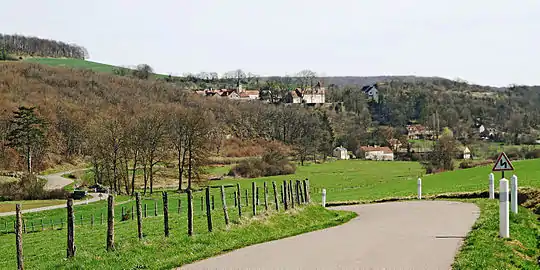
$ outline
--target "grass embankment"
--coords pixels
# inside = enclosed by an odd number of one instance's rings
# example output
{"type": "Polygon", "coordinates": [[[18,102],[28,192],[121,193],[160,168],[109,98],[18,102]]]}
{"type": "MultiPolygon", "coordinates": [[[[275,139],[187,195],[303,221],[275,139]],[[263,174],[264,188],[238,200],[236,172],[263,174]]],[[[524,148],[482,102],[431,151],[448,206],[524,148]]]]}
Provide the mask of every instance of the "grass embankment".
{"type": "Polygon", "coordinates": [[[463,200],[467,202],[472,202],[478,205],[482,213],[464,243],[454,262],[453,269],[539,269],[537,262],[540,257],[540,226],[536,220],[537,216],[527,209],[520,206],[517,214],[511,213],[510,220],[510,239],[503,239],[498,236],[499,232],[499,210],[498,200],[475,199],[477,200],[463,200]]]}
{"type": "MultiPolygon", "coordinates": [[[[213,210],[214,232],[208,233],[206,229],[206,218],[203,212],[197,211],[194,219],[195,229],[195,236],[188,238],[185,211],[180,216],[173,211],[170,217],[171,237],[167,238],[163,237],[163,218],[159,216],[145,218],[143,228],[145,235],[142,243],[137,239],[136,221],[117,222],[115,226],[116,252],[106,252],[105,245],[106,225],[84,226],[76,228],[76,235],[77,256],[71,260],[65,260],[66,230],[51,230],[38,233],[24,234],[23,239],[25,258],[25,266],[30,269],[169,269],[231,250],[254,244],[299,234],[344,223],[354,217],[354,213],[329,211],[316,205],[284,213],[260,214],[255,218],[239,218],[234,207],[229,210],[232,222],[227,228],[224,224],[222,210],[213,210]]],[[[0,258],[0,268],[16,268],[16,263],[14,234],[0,236],[0,250],[5,252],[0,258]]],[[[247,210],[244,215],[249,215],[247,210]]]]}

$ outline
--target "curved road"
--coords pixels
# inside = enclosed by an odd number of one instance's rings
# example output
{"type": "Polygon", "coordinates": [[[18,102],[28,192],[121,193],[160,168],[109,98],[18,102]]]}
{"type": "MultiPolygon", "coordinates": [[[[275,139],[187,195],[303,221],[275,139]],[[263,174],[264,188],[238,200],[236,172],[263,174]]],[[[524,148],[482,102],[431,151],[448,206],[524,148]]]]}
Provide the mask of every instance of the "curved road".
{"type": "Polygon", "coordinates": [[[247,247],[219,256],[184,266],[178,269],[450,269],[462,240],[470,230],[479,215],[479,209],[475,204],[443,201],[411,201],[337,207],[333,209],[354,211],[358,213],[358,217],[343,225],[288,238],[247,247]]]}
{"type": "MultiPolygon", "coordinates": [[[[73,181],[69,179],[62,177],[62,175],[72,173],[79,170],[72,171],[63,172],[47,175],[41,176],[37,176],[48,181],[45,186],[45,189],[51,190],[55,189],[59,189],[72,183],[73,181]]],[[[73,205],[80,205],[95,202],[104,199],[108,199],[108,194],[102,193],[88,193],[88,195],[92,197],[91,199],[79,201],[75,201],[73,205]]],[[[60,204],[56,205],[44,207],[22,210],[22,214],[27,213],[38,212],[42,211],[62,208],[66,208],[66,204],[60,204]]],[[[0,217],[5,216],[9,216],[17,214],[13,211],[14,212],[8,212],[0,213],[0,217]]]]}

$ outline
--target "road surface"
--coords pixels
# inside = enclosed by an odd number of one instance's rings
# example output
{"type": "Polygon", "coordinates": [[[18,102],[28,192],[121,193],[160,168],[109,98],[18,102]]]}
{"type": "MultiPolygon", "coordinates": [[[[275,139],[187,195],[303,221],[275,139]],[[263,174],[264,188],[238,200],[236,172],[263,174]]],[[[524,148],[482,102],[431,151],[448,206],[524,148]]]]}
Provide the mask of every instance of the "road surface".
{"type": "Polygon", "coordinates": [[[75,171],[71,171],[61,172],[53,174],[47,175],[38,175],[39,178],[46,179],[47,181],[46,186],[45,184],[45,189],[51,190],[58,189],[62,188],[74,182],[70,179],[62,177],[62,175],[66,174],[70,174],[76,171],[78,170],[75,170],[75,171]]]}
{"type": "Polygon", "coordinates": [[[479,209],[475,204],[441,201],[410,201],[338,207],[333,209],[347,210],[357,212],[359,216],[346,224],[297,236],[247,247],[189,265],[177,269],[450,269],[462,240],[470,230],[479,215],[479,209]]]}

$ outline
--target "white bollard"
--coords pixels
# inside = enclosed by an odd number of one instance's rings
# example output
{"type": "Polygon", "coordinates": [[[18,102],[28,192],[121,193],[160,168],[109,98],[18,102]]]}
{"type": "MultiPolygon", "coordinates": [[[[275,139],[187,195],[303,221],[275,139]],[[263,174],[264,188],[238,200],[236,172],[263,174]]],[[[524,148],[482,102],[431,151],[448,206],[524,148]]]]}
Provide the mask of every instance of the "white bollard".
{"type": "Polygon", "coordinates": [[[511,198],[510,202],[511,206],[511,211],[514,213],[518,213],[518,179],[516,175],[513,175],[511,178],[511,198]]]}
{"type": "Polygon", "coordinates": [[[322,189],[322,206],[325,207],[326,203],[326,189],[322,189]]]}
{"type": "Polygon", "coordinates": [[[500,203],[500,213],[499,217],[500,223],[500,237],[504,238],[508,238],[510,236],[509,227],[509,204],[508,199],[509,201],[508,186],[508,180],[507,180],[503,178],[500,181],[499,199],[500,203]]]}
{"type": "Polygon", "coordinates": [[[495,189],[494,186],[494,175],[495,174],[491,173],[489,175],[489,199],[495,199],[494,192],[495,194],[494,189],[495,189]]]}
{"type": "Polygon", "coordinates": [[[421,178],[418,178],[417,183],[418,199],[420,200],[422,197],[422,182],[421,178]]]}

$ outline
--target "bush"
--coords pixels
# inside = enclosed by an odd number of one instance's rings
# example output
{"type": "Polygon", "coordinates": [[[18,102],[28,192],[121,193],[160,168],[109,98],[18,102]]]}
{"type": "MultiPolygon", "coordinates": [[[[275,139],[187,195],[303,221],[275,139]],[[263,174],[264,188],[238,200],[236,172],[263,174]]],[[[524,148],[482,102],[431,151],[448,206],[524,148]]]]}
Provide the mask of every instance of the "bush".
{"type": "Polygon", "coordinates": [[[288,160],[288,158],[280,151],[276,149],[269,149],[263,156],[262,158],[255,158],[244,160],[230,170],[229,175],[232,176],[239,176],[248,178],[252,178],[264,176],[271,176],[293,174],[296,170],[296,166],[288,160]]]}

